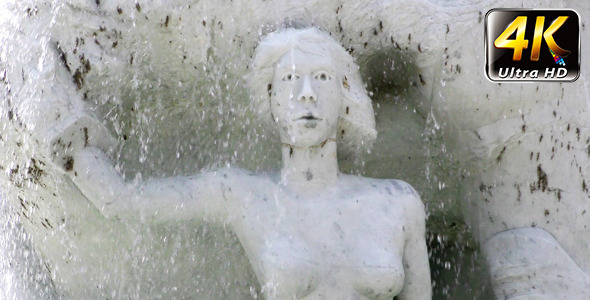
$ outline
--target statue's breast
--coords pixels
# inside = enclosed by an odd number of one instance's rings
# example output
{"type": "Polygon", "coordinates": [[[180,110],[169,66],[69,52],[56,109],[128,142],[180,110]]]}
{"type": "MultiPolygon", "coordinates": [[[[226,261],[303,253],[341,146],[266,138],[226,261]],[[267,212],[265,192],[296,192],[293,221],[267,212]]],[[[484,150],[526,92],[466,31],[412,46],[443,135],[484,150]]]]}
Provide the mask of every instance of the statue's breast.
{"type": "Polygon", "coordinates": [[[346,292],[347,297],[356,294],[358,298],[377,299],[390,299],[402,290],[404,278],[404,273],[402,261],[404,243],[403,218],[391,213],[396,209],[384,210],[382,202],[371,199],[371,192],[357,197],[351,196],[337,201],[300,202],[292,201],[262,201],[260,205],[249,206],[248,210],[243,216],[238,234],[263,287],[269,297],[278,299],[311,297],[318,291],[330,291],[329,294],[346,292]]]}

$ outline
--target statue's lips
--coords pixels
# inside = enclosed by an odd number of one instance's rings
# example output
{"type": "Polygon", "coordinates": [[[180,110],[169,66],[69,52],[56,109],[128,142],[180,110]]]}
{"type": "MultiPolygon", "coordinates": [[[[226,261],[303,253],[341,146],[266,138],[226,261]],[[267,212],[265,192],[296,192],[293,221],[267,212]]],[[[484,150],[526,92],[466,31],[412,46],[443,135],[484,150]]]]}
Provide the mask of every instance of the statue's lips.
{"type": "Polygon", "coordinates": [[[294,121],[301,121],[299,120],[308,121],[320,121],[323,119],[319,118],[318,118],[312,115],[308,115],[304,116],[294,119],[294,121]]]}

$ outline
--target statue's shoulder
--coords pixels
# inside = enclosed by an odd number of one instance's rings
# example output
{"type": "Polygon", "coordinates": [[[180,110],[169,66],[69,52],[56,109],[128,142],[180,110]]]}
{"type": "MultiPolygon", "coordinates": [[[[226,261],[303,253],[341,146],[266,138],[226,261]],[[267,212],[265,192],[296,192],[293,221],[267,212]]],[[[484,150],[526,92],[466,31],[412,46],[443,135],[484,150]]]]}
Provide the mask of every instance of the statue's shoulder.
{"type": "Polygon", "coordinates": [[[402,180],[392,179],[379,179],[373,178],[361,177],[364,182],[377,189],[381,192],[391,196],[396,199],[404,198],[412,198],[420,200],[420,196],[412,186],[408,183],[402,180]]]}
{"type": "Polygon", "coordinates": [[[392,188],[393,190],[399,194],[403,195],[420,200],[420,197],[416,190],[408,183],[402,180],[392,179],[385,179],[383,180],[382,180],[384,185],[386,189],[388,188],[392,188]]]}
{"type": "Polygon", "coordinates": [[[378,190],[379,194],[384,196],[382,201],[386,201],[390,205],[405,211],[405,215],[413,219],[412,223],[416,222],[423,223],[425,218],[425,207],[417,191],[408,183],[402,180],[390,179],[383,179],[365,178],[370,183],[372,187],[378,190]]]}
{"type": "Polygon", "coordinates": [[[401,196],[398,201],[402,202],[403,207],[405,211],[405,214],[410,224],[414,224],[415,228],[424,228],[425,224],[426,214],[426,210],[424,204],[416,190],[408,183],[401,180],[389,179],[389,184],[395,188],[401,196]]]}
{"type": "Polygon", "coordinates": [[[381,179],[351,175],[345,175],[345,184],[350,188],[362,190],[363,192],[367,192],[367,188],[385,196],[388,201],[397,203],[402,202],[410,202],[415,205],[419,204],[422,205],[419,194],[416,191],[410,184],[402,180],[390,179],[381,179]]]}

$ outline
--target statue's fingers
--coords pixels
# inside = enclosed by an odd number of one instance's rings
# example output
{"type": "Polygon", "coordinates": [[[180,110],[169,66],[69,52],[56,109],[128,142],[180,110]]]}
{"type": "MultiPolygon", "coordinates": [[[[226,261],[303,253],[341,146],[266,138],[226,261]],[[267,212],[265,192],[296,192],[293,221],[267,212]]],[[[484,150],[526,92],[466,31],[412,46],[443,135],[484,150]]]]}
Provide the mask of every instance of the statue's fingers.
{"type": "Polygon", "coordinates": [[[47,140],[50,152],[49,154],[53,161],[68,171],[72,168],[71,163],[72,155],[85,147],[96,147],[104,151],[107,151],[116,144],[116,141],[102,123],[86,114],[80,113],[68,117],[58,124],[47,131],[47,140]]]}
{"type": "Polygon", "coordinates": [[[91,123],[88,124],[88,132],[86,137],[85,135],[85,140],[86,146],[90,146],[95,147],[102,150],[102,151],[107,152],[113,148],[117,143],[117,139],[113,137],[109,131],[104,124],[95,119],[91,118],[91,123]]]}

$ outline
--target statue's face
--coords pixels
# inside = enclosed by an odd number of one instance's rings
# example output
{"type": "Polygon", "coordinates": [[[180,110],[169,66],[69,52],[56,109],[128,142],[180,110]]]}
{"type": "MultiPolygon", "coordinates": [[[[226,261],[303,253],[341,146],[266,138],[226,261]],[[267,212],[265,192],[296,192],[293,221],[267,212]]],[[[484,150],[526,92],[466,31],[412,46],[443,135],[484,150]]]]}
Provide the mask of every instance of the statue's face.
{"type": "Polygon", "coordinates": [[[342,92],[339,82],[335,76],[335,71],[328,54],[322,55],[305,53],[295,49],[284,55],[278,62],[275,69],[272,86],[271,103],[271,111],[278,126],[281,141],[297,147],[307,147],[317,145],[329,138],[335,138],[340,109],[342,102],[342,92]]]}

